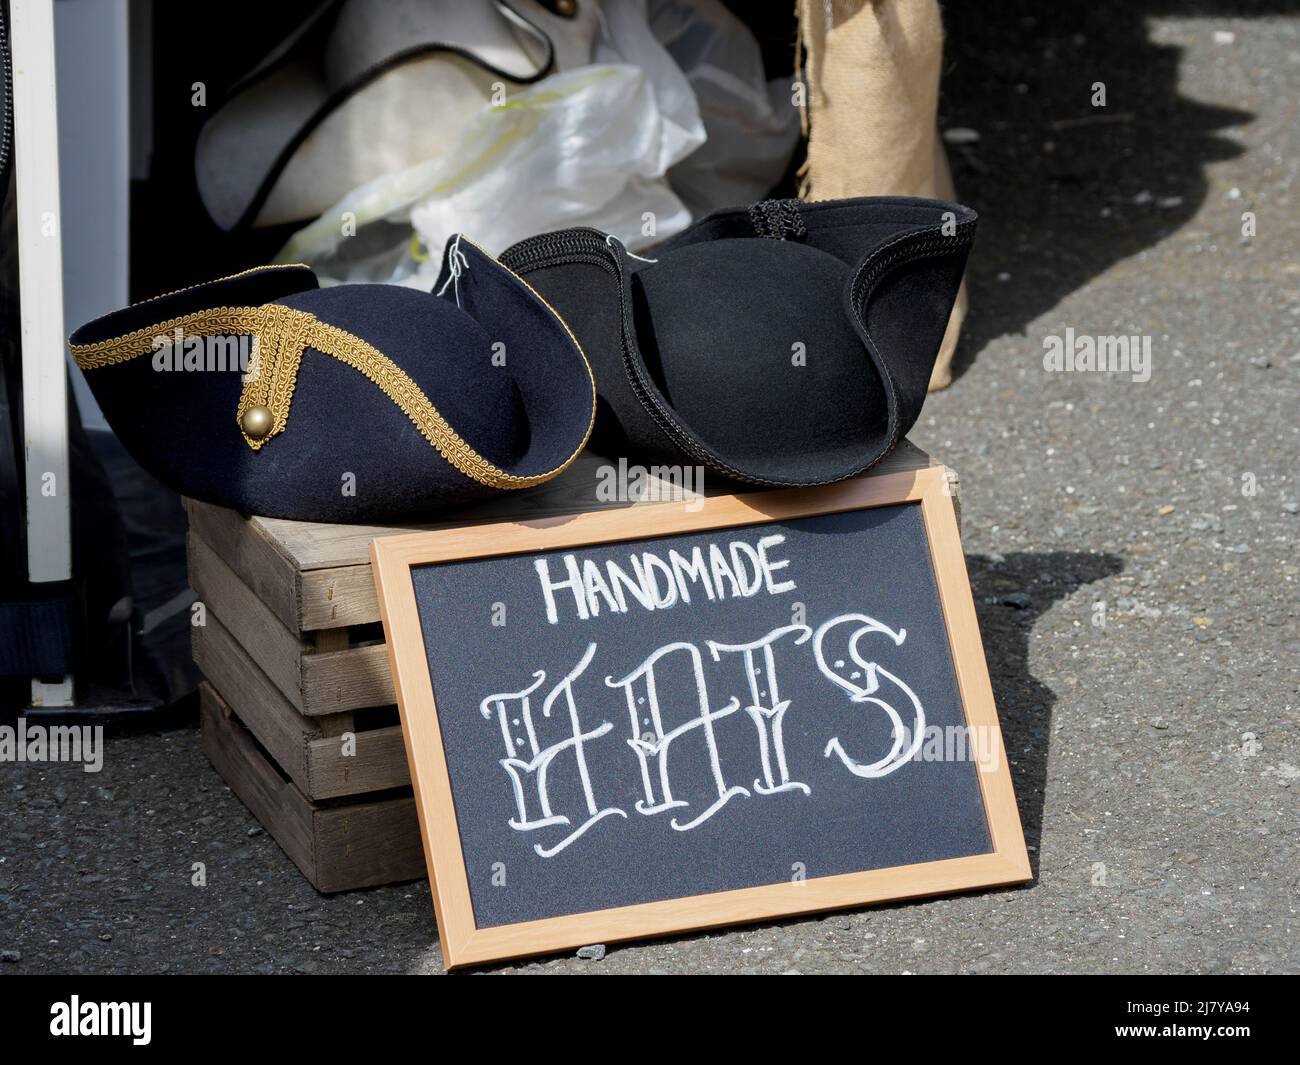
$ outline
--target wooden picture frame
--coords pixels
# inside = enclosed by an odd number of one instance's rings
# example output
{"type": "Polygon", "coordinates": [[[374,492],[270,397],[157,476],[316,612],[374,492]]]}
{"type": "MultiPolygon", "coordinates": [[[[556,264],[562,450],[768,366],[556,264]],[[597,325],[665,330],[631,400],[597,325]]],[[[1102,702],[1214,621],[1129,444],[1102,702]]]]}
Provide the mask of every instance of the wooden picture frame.
{"type": "Polygon", "coordinates": [[[1021,883],[1032,878],[971,594],[946,469],[937,467],[866,477],[819,488],[765,491],[529,520],[451,528],[376,539],[370,549],[445,963],[451,968],[614,941],[636,939],[915,897],[1021,883]],[[989,728],[998,746],[994,767],[977,772],[992,849],[990,853],[638,904],[487,928],[476,926],[411,571],[411,567],[759,524],[904,503],[919,503],[967,726],[989,728]]]}

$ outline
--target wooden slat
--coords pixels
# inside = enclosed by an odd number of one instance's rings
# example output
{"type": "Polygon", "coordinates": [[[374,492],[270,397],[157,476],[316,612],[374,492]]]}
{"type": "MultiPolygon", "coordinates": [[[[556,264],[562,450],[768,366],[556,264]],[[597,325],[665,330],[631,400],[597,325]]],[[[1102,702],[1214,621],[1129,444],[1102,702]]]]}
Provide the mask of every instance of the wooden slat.
{"type": "MultiPolygon", "coordinates": [[[[300,633],[377,622],[380,617],[368,555],[369,543],[377,537],[448,526],[464,522],[537,518],[561,513],[626,506],[630,504],[598,501],[595,490],[598,472],[609,460],[585,453],[565,473],[551,482],[528,491],[506,493],[487,502],[462,510],[440,522],[387,526],[325,524],[259,517],[245,518],[232,511],[190,500],[187,504],[193,528],[264,602],[286,627],[300,633]]],[[[871,475],[934,465],[927,454],[905,440],[871,475]]],[[[707,485],[705,495],[734,490],[734,485],[707,485]]],[[[650,506],[651,501],[631,505],[650,506]]]]}
{"type": "Polygon", "coordinates": [[[427,876],[414,799],[409,794],[404,797],[318,809],[315,816],[317,863],[315,885],[320,892],[327,893],[383,884],[423,879],[427,876]]]}
{"type": "Polygon", "coordinates": [[[317,653],[313,644],[290,632],[248,586],[244,584],[207,543],[192,530],[187,538],[190,582],[199,597],[289,701],[301,713],[310,716],[336,714],[358,709],[394,704],[395,697],[383,644],[317,653]]]}
{"type": "Polygon", "coordinates": [[[344,626],[370,624],[379,620],[379,610],[369,565],[347,565],[336,567],[304,571],[299,574],[299,597],[297,605],[297,622],[303,631],[309,631],[344,626]]]}
{"type": "Polygon", "coordinates": [[[337,652],[306,655],[301,660],[302,673],[300,710],[307,715],[332,714],[347,710],[395,704],[396,699],[385,647],[381,643],[337,652]]]}
{"type": "Polygon", "coordinates": [[[413,799],[408,793],[369,801],[351,801],[322,805],[309,801],[292,783],[281,776],[228,705],[207,683],[201,685],[201,727],[204,752],[222,777],[318,891],[326,893],[423,878],[426,872],[413,799]]]}
{"type": "Polygon", "coordinates": [[[301,659],[311,649],[309,645],[286,627],[248,586],[242,582],[209,545],[191,530],[187,538],[189,582],[210,614],[215,614],[258,665],[294,705],[302,709],[302,680],[301,659]]]}
{"type": "Polygon", "coordinates": [[[299,579],[296,565],[264,530],[233,510],[187,499],[185,503],[190,530],[206,543],[239,578],[290,631],[299,631],[300,598],[299,579]]]}
{"type": "Polygon", "coordinates": [[[311,640],[316,653],[333,652],[347,649],[351,644],[351,636],[347,628],[323,629],[314,633],[311,640]]]}
{"type": "Polygon", "coordinates": [[[221,623],[214,613],[209,612],[206,626],[194,627],[192,644],[195,661],[205,678],[236,712],[266,751],[309,799],[324,799],[409,786],[409,772],[399,725],[356,731],[351,713],[309,718],[298,712],[221,623]],[[353,754],[343,754],[347,733],[352,735],[353,754]]]}
{"type": "Polygon", "coordinates": [[[210,685],[204,682],[200,687],[200,715],[202,746],[207,757],[231,789],[310,881],[316,882],[316,854],[313,812],[310,804],[290,781],[284,779],[257,749],[250,736],[210,685]]]}
{"type": "Polygon", "coordinates": [[[206,624],[192,629],[192,646],[195,663],[206,679],[239,714],[241,719],[284,772],[307,794],[311,794],[308,760],[309,743],[322,737],[320,725],[297,711],[232,636],[213,611],[208,611],[206,624]]]}
{"type": "Polygon", "coordinates": [[[345,757],[341,737],[324,736],[308,742],[306,755],[308,778],[308,794],[313,798],[320,799],[362,794],[410,785],[409,769],[400,724],[355,732],[355,753],[345,757]]]}

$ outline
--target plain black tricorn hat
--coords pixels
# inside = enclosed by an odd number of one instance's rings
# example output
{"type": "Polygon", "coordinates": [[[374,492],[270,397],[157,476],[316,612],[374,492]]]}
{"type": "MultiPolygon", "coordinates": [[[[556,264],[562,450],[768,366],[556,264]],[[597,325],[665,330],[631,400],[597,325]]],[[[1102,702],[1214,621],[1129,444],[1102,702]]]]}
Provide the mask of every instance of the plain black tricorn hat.
{"type": "Polygon", "coordinates": [[[809,485],[833,482],[863,472],[886,455],[917,420],[974,235],[976,212],[954,203],[909,198],[866,198],[812,203],[784,199],[710,214],[642,258],[629,254],[617,239],[580,227],[526,239],[507,250],[500,259],[537,289],[570,326],[595,368],[599,397],[593,447],[608,454],[701,465],[733,480],[769,485],[809,485]]]}
{"type": "Polygon", "coordinates": [[[393,285],[344,285],[322,289],[305,266],[267,266],[142,302],[89,323],[72,334],[70,346],[113,430],[140,464],[165,484],[188,496],[262,515],[318,521],[370,521],[420,517],[503,490],[529,487],[558,475],[581,451],[594,424],[594,379],[581,349],[563,321],[524,281],[462,236],[449,242],[435,294],[393,285]]]}

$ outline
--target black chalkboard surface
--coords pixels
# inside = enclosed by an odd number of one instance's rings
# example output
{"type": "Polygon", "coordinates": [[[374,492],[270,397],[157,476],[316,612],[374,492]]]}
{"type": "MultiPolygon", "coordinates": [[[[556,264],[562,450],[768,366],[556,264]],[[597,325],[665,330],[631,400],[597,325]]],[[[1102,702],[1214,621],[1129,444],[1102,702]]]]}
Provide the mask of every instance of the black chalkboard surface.
{"type": "MultiPolygon", "coordinates": [[[[417,792],[442,789],[450,802],[427,814],[426,835],[452,829],[460,851],[453,883],[465,885],[468,918],[475,932],[544,926],[559,919],[599,923],[600,913],[633,914],[704,896],[746,901],[755,889],[839,884],[872,871],[959,869],[1024,847],[1018,832],[991,824],[988,788],[1009,784],[995,717],[972,720],[962,686],[925,509],[952,505],[938,493],[914,492],[900,503],[779,517],[720,526],[706,515],[697,530],[677,520],[671,533],[629,535],[625,515],[609,541],[545,529],[551,548],[448,558],[446,547],[430,562],[407,550],[407,588],[418,622],[421,678],[432,698],[413,700],[401,675],[415,668],[392,647],[417,792]],[[427,726],[437,738],[437,772],[422,770],[419,734],[427,726]]],[[[438,889],[447,873],[433,869],[438,889]]]]}

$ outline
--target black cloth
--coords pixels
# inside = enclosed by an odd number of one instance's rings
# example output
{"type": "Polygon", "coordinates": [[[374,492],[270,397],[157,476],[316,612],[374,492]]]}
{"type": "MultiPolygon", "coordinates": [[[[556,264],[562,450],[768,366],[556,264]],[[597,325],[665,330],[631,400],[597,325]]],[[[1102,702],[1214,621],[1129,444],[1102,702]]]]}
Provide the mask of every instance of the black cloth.
{"type": "MultiPolygon", "coordinates": [[[[320,289],[308,267],[268,267],[128,307],[79,328],[71,339],[74,347],[108,341],[142,329],[171,335],[170,321],[197,311],[276,304],[306,312],[370,345],[399,368],[465,443],[507,477],[545,479],[558,473],[584,446],[594,418],[594,387],[587,361],[561,320],[518,278],[469,242],[452,239],[435,295],[393,285],[346,285],[320,289]]],[[[179,351],[160,370],[149,353],[85,371],[87,379],[115,434],[146,470],[180,493],[248,513],[315,521],[348,522],[417,518],[494,494],[501,486],[474,478],[423,434],[410,415],[368,372],[308,346],[302,355],[283,430],[253,450],[236,419],[245,377],[238,367],[178,370],[179,351]]]]}
{"type": "Polygon", "coordinates": [[[806,485],[832,482],[861,472],[886,456],[917,419],[973,238],[976,212],[954,203],[906,198],[865,198],[808,204],[786,199],[715,212],[641,257],[629,255],[620,243],[593,229],[577,228],[528,238],[505,251],[500,259],[537,289],[571,326],[595,368],[599,396],[594,448],[631,459],[696,464],[736,481],[770,485],[806,485]]]}

